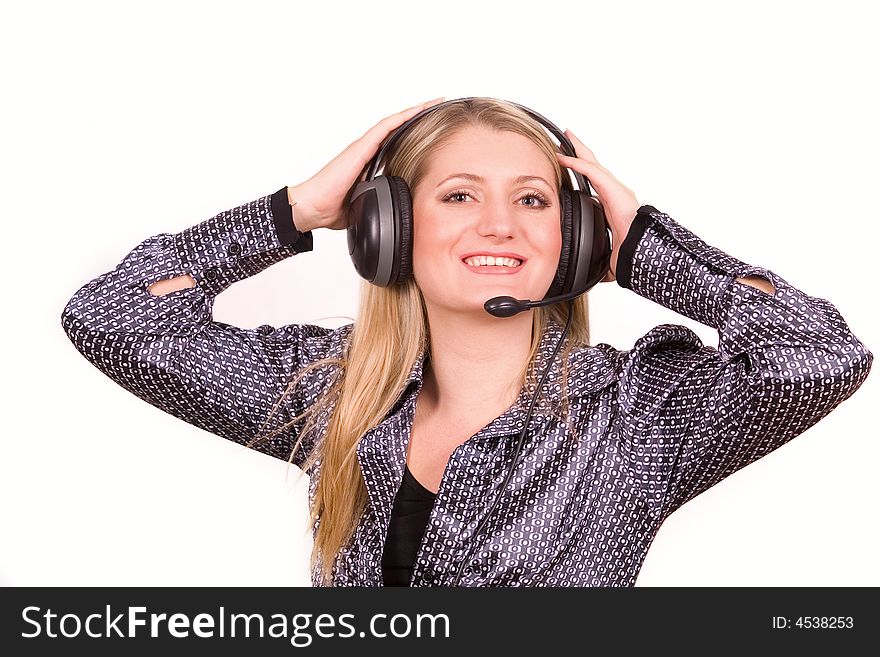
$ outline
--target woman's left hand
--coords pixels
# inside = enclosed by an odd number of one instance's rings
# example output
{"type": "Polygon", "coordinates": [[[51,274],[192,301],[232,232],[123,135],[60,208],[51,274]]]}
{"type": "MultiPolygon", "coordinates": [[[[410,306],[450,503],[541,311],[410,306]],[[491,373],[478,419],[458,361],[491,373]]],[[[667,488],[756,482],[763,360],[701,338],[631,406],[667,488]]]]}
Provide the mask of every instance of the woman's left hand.
{"type": "Polygon", "coordinates": [[[593,152],[582,143],[570,130],[566,130],[565,134],[574,146],[577,157],[572,157],[557,153],[558,160],[562,166],[569,168],[584,175],[595,190],[597,196],[603,207],[607,223],[612,233],[612,251],[610,263],[610,270],[601,282],[616,281],[616,269],[620,245],[625,238],[640,206],[633,191],[621,183],[606,169],[598,163],[593,152]]]}

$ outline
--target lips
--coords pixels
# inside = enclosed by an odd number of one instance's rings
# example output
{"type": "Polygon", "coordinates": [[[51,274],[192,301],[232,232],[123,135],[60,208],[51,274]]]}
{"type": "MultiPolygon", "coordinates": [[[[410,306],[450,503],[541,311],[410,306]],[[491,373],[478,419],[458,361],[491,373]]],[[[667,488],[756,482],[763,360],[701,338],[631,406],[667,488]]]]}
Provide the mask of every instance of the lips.
{"type": "Polygon", "coordinates": [[[501,266],[473,266],[463,262],[462,264],[473,273],[487,275],[514,275],[523,269],[522,265],[516,268],[501,266]]]}
{"type": "Polygon", "coordinates": [[[511,252],[498,252],[478,251],[476,252],[470,252],[466,253],[461,256],[462,261],[473,256],[481,256],[504,257],[513,258],[519,260],[523,265],[527,259],[525,257],[519,254],[511,252]]]}
{"type": "Polygon", "coordinates": [[[525,258],[519,254],[506,252],[476,252],[465,255],[461,260],[463,265],[473,273],[487,275],[512,275],[517,273],[522,270],[525,263],[525,258]],[[466,260],[478,256],[490,256],[494,258],[509,258],[519,261],[519,265],[515,266],[503,265],[475,265],[469,264],[466,260]]]}

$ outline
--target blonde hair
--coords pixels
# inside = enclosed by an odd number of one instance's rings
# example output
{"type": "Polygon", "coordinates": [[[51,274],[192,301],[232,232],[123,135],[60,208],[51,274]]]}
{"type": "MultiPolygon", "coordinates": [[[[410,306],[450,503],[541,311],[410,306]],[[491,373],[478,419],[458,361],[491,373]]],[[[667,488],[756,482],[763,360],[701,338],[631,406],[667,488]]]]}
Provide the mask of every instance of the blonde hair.
{"type": "MultiPolygon", "coordinates": [[[[413,277],[404,283],[382,288],[362,280],[358,313],[341,358],[326,358],[307,365],[294,376],[272,413],[310,370],[333,365],[336,372],[326,390],[311,407],[270,434],[256,438],[252,443],[286,430],[307,417],[290,456],[291,461],[306,436],[315,429],[322,414],[329,414],[326,429],[301,467],[307,471],[320,460],[320,470],[311,501],[311,518],[314,536],[311,564],[325,584],[330,582],[337,554],[350,543],[367,503],[367,494],[356,452],[360,437],[386,417],[401,395],[414,363],[429,344],[429,329],[424,299],[413,277]]],[[[523,135],[539,146],[555,169],[557,189],[573,189],[568,173],[561,168],[555,156],[556,147],[541,125],[518,107],[495,99],[477,98],[442,106],[413,123],[383,159],[383,175],[401,177],[413,191],[426,174],[431,155],[467,126],[484,127],[523,135]]],[[[530,393],[536,388],[539,374],[534,367],[540,341],[550,318],[564,327],[568,316],[568,301],[534,309],[530,355],[517,376],[530,393]]],[[[566,380],[568,355],[576,345],[589,345],[588,299],[586,293],[573,301],[570,331],[561,352],[563,394],[561,406],[552,411],[569,426],[566,380]]]]}

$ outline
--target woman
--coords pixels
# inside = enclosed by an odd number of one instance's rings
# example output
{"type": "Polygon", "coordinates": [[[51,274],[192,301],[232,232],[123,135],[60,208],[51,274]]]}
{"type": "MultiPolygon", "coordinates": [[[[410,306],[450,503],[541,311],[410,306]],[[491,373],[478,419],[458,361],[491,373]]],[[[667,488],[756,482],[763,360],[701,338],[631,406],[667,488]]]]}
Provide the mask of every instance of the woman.
{"type": "Polygon", "coordinates": [[[690,499],[809,428],[855,391],[867,377],[873,357],[829,302],[808,296],[769,270],[748,265],[706,244],[663,212],[639,202],[570,131],[577,156],[562,155],[537,121],[512,104],[485,98],[445,103],[409,127],[384,161],[384,175],[400,177],[412,191],[412,278],[389,288],[364,283],[357,322],[334,330],[304,324],[246,330],[211,321],[212,299],[226,287],[289,256],[312,249],[312,230],[348,228],[350,190],[389,135],[436,100],[383,119],[309,180],[215,216],[176,235],[161,234],[141,242],[115,269],[80,288],[64,309],[62,324],[79,351],[116,382],[159,408],[208,431],[301,466],[309,472],[314,536],[312,571],[315,585],[628,586],[634,583],[649,546],[664,519],[690,499]],[[595,188],[613,238],[609,272],[605,278],[719,331],[719,349],[707,347],[685,326],[658,325],[627,351],[589,343],[587,296],[501,318],[486,313],[483,302],[498,295],[541,300],[553,282],[562,252],[560,193],[572,187],[566,168],[584,174],[595,188]]]}

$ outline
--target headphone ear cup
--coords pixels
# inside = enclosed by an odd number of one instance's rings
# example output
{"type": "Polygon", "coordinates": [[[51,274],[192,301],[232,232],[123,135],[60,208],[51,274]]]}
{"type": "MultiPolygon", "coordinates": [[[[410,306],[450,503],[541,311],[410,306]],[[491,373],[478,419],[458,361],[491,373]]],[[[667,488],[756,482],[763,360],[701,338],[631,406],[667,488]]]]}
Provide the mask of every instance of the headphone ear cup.
{"type": "Polygon", "coordinates": [[[573,242],[575,214],[580,214],[580,209],[578,199],[573,199],[572,194],[577,193],[570,190],[563,189],[560,195],[561,211],[561,226],[562,242],[559,262],[554,280],[544,298],[549,298],[567,293],[571,288],[570,273],[574,271],[571,260],[577,254],[573,253],[573,242]]]}
{"type": "Polygon", "coordinates": [[[379,287],[386,287],[406,281],[412,273],[412,207],[410,191],[402,178],[379,176],[372,180],[356,183],[349,202],[349,223],[347,232],[348,250],[356,271],[362,278],[379,287]]]}
{"type": "Polygon", "coordinates": [[[406,282],[412,274],[412,237],[413,231],[411,194],[407,184],[402,178],[390,175],[389,179],[394,207],[395,242],[393,258],[391,285],[406,282]]]}
{"type": "Polygon", "coordinates": [[[358,274],[367,281],[381,287],[389,286],[392,274],[393,254],[395,249],[394,240],[398,232],[394,226],[394,214],[391,185],[386,177],[380,176],[370,181],[357,182],[350,196],[347,236],[348,248],[351,259],[358,274]]]}

